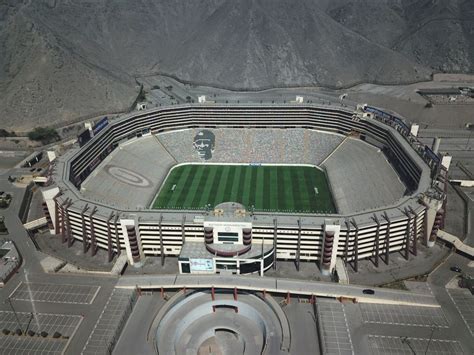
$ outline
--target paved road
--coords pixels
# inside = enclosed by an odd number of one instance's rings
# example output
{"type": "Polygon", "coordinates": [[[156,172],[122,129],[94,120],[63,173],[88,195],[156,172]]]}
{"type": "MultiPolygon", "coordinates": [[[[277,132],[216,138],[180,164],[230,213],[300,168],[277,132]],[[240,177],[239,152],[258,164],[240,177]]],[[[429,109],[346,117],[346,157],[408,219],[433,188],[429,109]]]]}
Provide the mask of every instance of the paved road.
{"type": "MultiPolygon", "coordinates": [[[[228,102],[233,103],[239,102],[244,103],[258,103],[262,101],[266,103],[275,102],[281,103],[295,100],[296,96],[303,96],[305,102],[309,102],[321,104],[330,102],[334,105],[340,105],[339,92],[335,92],[318,88],[279,88],[256,91],[232,91],[218,88],[203,86],[186,86],[170,77],[161,75],[150,77],[141,77],[137,79],[151,86],[159,85],[161,92],[167,95],[175,97],[175,101],[182,103],[186,103],[186,97],[189,96],[197,102],[197,98],[202,95],[206,96],[207,101],[214,101],[220,103],[228,102]],[[165,88],[170,85],[174,88],[170,91],[165,88]]],[[[157,95],[152,91],[148,98],[154,103],[164,103],[168,101],[167,97],[163,100],[162,95],[157,95]]],[[[349,97],[344,100],[344,104],[351,107],[355,107],[356,103],[351,101],[349,97]]]]}
{"type": "Polygon", "coordinates": [[[460,266],[463,270],[469,270],[468,264],[470,260],[458,254],[452,254],[449,258],[434,271],[430,275],[428,281],[434,295],[440,304],[451,326],[451,329],[454,329],[458,338],[465,344],[470,344],[470,353],[474,354],[474,344],[473,339],[464,321],[448,293],[445,287],[448,282],[457,275],[450,270],[451,266],[456,265],[460,266]]]}
{"type": "Polygon", "coordinates": [[[29,312],[76,315],[84,316],[79,328],[75,335],[71,340],[67,349],[72,353],[78,353],[83,347],[117,281],[115,277],[104,277],[84,275],[51,275],[44,272],[40,264],[40,257],[22,224],[18,217],[18,213],[25,190],[14,186],[7,181],[8,171],[5,171],[0,177],[0,190],[13,194],[13,201],[7,210],[0,210],[1,214],[5,216],[5,222],[10,234],[6,237],[13,240],[23,259],[23,263],[17,274],[9,280],[4,288],[0,289],[0,311],[12,311],[11,306],[5,301],[22,282],[39,283],[57,285],[72,284],[101,286],[91,305],[63,303],[39,302],[32,303],[28,301],[12,300],[12,304],[16,312],[29,312]]]}
{"type": "Polygon", "coordinates": [[[428,129],[424,129],[420,130],[419,136],[422,137],[428,137],[435,138],[433,137],[450,138],[458,138],[462,137],[467,138],[472,134],[471,131],[467,130],[453,129],[442,129],[426,128],[428,129]]]}
{"type": "MultiPolygon", "coordinates": [[[[459,338],[464,342],[470,345],[470,353],[474,353],[474,341],[463,319],[448,293],[445,286],[450,281],[457,275],[450,270],[450,267],[455,265],[458,266],[467,273],[474,276],[474,269],[467,266],[471,261],[467,258],[461,255],[453,253],[436,269],[429,276],[428,281],[434,295],[442,307],[445,313],[452,325],[452,328],[456,330],[459,338]]],[[[473,245],[474,241],[474,233],[471,231],[466,237],[463,242],[468,245],[473,245]]],[[[469,216],[471,225],[474,225],[474,214],[470,212],[469,216]]],[[[473,207],[471,202],[469,208],[473,207]]]]}
{"type": "Polygon", "coordinates": [[[288,292],[295,294],[323,296],[324,297],[339,297],[356,298],[358,302],[373,303],[417,305],[431,307],[438,307],[436,300],[430,295],[384,288],[372,288],[376,291],[374,295],[366,295],[362,292],[366,287],[351,285],[342,285],[326,282],[315,282],[303,280],[292,280],[253,276],[192,275],[136,275],[132,276],[125,276],[120,279],[117,284],[117,288],[135,288],[137,285],[143,289],[178,288],[209,288],[213,286],[220,288],[232,288],[237,287],[242,289],[255,290],[272,292],[284,294],[288,292]]]}

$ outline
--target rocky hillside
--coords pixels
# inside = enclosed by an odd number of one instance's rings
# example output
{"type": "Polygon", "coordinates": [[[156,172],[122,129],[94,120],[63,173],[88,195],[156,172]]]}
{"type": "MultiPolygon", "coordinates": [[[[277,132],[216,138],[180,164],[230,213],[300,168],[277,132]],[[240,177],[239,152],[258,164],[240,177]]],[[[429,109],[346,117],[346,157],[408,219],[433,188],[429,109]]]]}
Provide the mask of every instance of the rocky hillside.
{"type": "Polygon", "coordinates": [[[85,115],[128,108],[138,92],[134,76],[155,73],[168,73],[187,80],[219,86],[238,88],[252,88],[293,85],[313,85],[342,88],[359,82],[402,83],[428,79],[433,72],[474,72],[474,0],[180,0],[47,0],[5,0],[0,3],[0,127],[25,129],[40,124],[64,122],[85,115]]]}

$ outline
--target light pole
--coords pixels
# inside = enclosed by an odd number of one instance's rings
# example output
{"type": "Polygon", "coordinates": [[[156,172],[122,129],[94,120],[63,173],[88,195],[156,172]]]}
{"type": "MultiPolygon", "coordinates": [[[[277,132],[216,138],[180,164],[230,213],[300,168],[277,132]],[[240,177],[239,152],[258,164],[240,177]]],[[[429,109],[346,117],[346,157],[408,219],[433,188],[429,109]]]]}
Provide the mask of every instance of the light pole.
{"type": "Polygon", "coordinates": [[[465,150],[467,150],[469,145],[473,130],[474,130],[474,126],[473,125],[469,125],[468,128],[470,132],[469,135],[466,145],[465,150]]]}
{"type": "Polygon", "coordinates": [[[425,355],[426,355],[430,344],[431,343],[434,331],[437,329],[437,326],[433,324],[431,328],[431,333],[427,346],[425,350],[425,355]]]}
{"type": "Polygon", "coordinates": [[[8,296],[7,300],[14,314],[19,327],[19,328],[22,332],[23,334],[23,331],[20,321],[16,312],[11,302],[11,298],[9,297],[8,296]]]}
{"type": "Polygon", "coordinates": [[[401,338],[401,342],[408,345],[408,346],[414,355],[416,355],[416,353],[414,349],[412,347],[410,342],[406,336],[402,337],[401,338]]]}

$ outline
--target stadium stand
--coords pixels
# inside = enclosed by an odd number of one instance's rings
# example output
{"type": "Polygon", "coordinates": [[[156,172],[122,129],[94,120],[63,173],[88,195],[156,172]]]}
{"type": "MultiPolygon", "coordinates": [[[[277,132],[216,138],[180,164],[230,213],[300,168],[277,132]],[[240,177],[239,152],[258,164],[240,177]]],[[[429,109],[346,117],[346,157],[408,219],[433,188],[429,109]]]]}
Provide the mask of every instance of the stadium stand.
{"type": "Polygon", "coordinates": [[[122,145],[108,156],[82,186],[82,192],[85,197],[104,203],[123,208],[142,209],[147,207],[171,167],[175,164],[174,160],[153,136],[139,138],[122,145]],[[145,158],[146,164],[142,163],[145,158]]]}
{"type": "MultiPolygon", "coordinates": [[[[232,163],[275,163],[308,164],[319,165],[343,140],[345,136],[312,130],[296,129],[269,129],[211,129],[215,136],[215,149],[209,162],[232,163]]],[[[170,154],[180,163],[185,162],[202,162],[202,160],[192,148],[193,138],[201,129],[189,129],[185,130],[173,131],[160,134],[157,137],[170,154]]]]}
{"type": "MultiPolygon", "coordinates": [[[[186,242],[204,242],[206,225],[248,225],[252,244],[270,247],[270,251],[259,259],[241,260],[241,266],[236,265],[234,260],[214,260],[222,266],[232,266],[235,273],[263,272],[281,260],[294,260],[298,269],[300,261],[318,261],[324,273],[332,271],[338,256],[357,271],[358,260],[371,258],[377,267],[380,259],[388,264],[390,253],[401,252],[406,259],[417,254],[418,241],[433,247],[444,216],[445,181],[440,174],[441,158],[412,136],[405,121],[380,109],[362,105],[355,110],[337,107],[309,105],[193,105],[189,104],[157,108],[128,114],[114,121],[84,146],[70,150],[54,162],[50,185],[43,190],[45,215],[50,229],[69,247],[76,241],[84,244],[84,254],[90,250],[93,256],[99,247],[108,250],[110,262],[114,255],[125,252],[131,265],[142,262],[146,256],[179,256],[186,242]],[[189,210],[154,210],[143,208],[146,194],[151,199],[170,166],[180,162],[203,161],[191,146],[197,131],[206,129],[215,132],[215,149],[210,162],[269,163],[301,163],[319,165],[347,136],[356,137],[382,149],[408,189],[404,196],[396,174],[388,164],[384,155],[363,142],[347,139],[325,163],[328,170],[338,161],[345,169],[329,177],[332,187],[341,185],[345,198],[357,201],[339,204],[342,211],[366,203],[376,208],[363,207],[364,211],[333,214],[271,213],[243,211],[230,216],[217,214],[218,210],[203,211],[189,210]],[[106,174],[123,181],[125,185],[108,186],[106,174]],[[122,200],[127,198],[127,203],[113,204],[104,200],[109,194],[122,200]],[[102,199],[91,198],[94,184],[102,199]],[[387,199],[381,197],[382,188],[388,189],[387,199]],[[140,149],[139,154],[128,150],[135,145],[140,149]],[[141,138],[150,134],[156,134],[161,144],[153,137],[141,138]],[[366,153],[361,147],[369,147],[372,153],[366,153]],[[128,158],[116,159],[124,153],[128,158]]],[[[179,260],[180,272],[190,272],[190,260],[179,260]]]]}
{"type": "Polygon", "coordinates": [[[345,214],[353,212],[358,212],[369,209],[377,208],[391,204],[399,200],[404,195],[405,187],[399,179],[396,173],[387,161],[381,151],[359,140],[349,138],[322,164],[325,168],[332,186],[333,197],[340,213],[345,214]],[[348,178],[348,172],[350,172],[350,178],[348,178]]]}

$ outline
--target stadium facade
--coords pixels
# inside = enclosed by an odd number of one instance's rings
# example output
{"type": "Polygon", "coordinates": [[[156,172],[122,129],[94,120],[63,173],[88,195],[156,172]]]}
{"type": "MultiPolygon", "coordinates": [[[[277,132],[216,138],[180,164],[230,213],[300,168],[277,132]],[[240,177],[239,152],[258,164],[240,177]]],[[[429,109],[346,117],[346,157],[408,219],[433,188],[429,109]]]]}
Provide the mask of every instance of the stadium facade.
{"type": "MultiPolygon", "coordinates": [[[[148,256],[176,256],[182,273],[228,271],[235,273],[263,273],[281,260],[295,260],[298,269],[302,261],[318,262],[324,274],[333,272],[338,257],[357,271],[359,259],[373,258],[375,264],[389,261],[391,252],[400,252],[408,259],[410,254],[416,256],[418,240],[429,246],[434,245],[437,232],[443,223],[447,169],[441,156],[417,140],[404,120],[390,113],[365,105],[353,110],[343,107],[307,105],[240,105],[194,104],[165,107],[133,113],[113,121],[82,147],[72,149],[54,162],[49,186],[43,189],[44,209],[51,231],[61,237],[66,247],[76,242],[82,243],[84,252],[95,254],[99,248],[107,250],[111,261],[116,254],[126,253],[130,263],[139,265],[148,256]],[[98,168],[104,164],[112,153],[132,141],[184,129],[234,129],[243,130],[288,129],[315,130],[363,141],[381,149],[407,190],[395,203],[362,211],[327,214],[256,212],[242,206],[212,206],[207,210],[175,210],[153,209],[149,206],[135,208],[91,198],[84,193],[86,182],[94,177],[98,168]],[[235,238],[235,243],[224,243],[222,237],[235,238]]],[[[122,177],[140,184],[140,179],[131,172],[123,172],[122,177]]],[[[350,171],[345,172],[350,180],[350,171]]]]}

